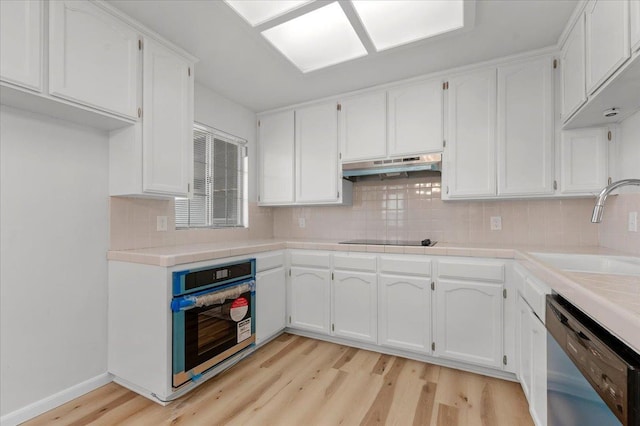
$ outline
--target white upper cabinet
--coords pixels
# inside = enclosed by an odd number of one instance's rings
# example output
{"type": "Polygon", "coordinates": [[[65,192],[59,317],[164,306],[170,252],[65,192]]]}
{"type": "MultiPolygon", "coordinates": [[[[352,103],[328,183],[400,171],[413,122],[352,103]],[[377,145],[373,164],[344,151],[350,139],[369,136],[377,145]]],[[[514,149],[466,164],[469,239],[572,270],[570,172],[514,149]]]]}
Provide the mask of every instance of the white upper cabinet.
{"type": "Polygon", "coordinates": [[[339,123],[339,134],[342,162],[377,159],[386,157],[386,133],[387,129],[386,112],[386,92],[375,92],[346,99],[340,102],[339,123]]]}
{"type": "Polygon", "coordinates": [[[608,175],[608,153],[607,128],[589,128],[562,132],[560,151],[560,194],[586,194],[598,192],[607,185],[608,175]]]}
{"type": "Polygon", "coordinates": [[[630,0],[630,32],[631,38],[630,42],[632,51],[634,52],[640,50],[640,1],[634,0],[630,0]]]}
{"type": "Polygon", "coordinates": [[[0,79],[5,82],[11,83],[22,87],[38,91],[42,91],[42,52],[43,46],[42,23],[43,3],[39,0],[1,0],[0,5],[0,79]]]}
{"type": "Polygon", "coordinates": [[[259,149],[259,201],[261,205],[294,203],[294,110],[260,116],[258,129],[259,149]]]}
{"type": "Polygon", "coordinates": [[[194,85],[191,64],[167,48],[150,39],[145,39],[144,45],[143,128],[142,133],[143,145],[143,192],[187,197],[193,176],[193,95],[194,85]]]}
{"type": "MultiPolygon", "coordinates": [[[[59,0],[50,2],[49,43],[49,91],[53,95],[105,111],[132,118],[138,118],[139,98],[139,71],[140,55],[139,46],[140,38],[137,32],[92,2],[84,1],[59,0]]],[[[168,110],[175,109],[171,105],[167,105],[168,110]]]]}
{"type": "Polygon", "coordinates": [[[497,115],[498,167],[498,195],[541,195],[553,193],[553,136],[554,132],[553,111],[553,87],[552,60],[547,57],[498,67],[498,111],[497,115]]]}
{"type": "Polygon", "coordinates": [[[564,122],[581,106],[586,102],[585,63],[585,30],[584,15],[581,15],[570,32],[564,45],[561,54],[560,64],[561,76],[561,117],[564,122]]]}
{"type": "Polygon", "coordinates": [[[443,151],[443,89],[441,80],[437,80],[405,86],[389,90],[388,95],[388,155],[394,157],[443,151]]]}
{"type": "Polygon", "coordinates": [[[586,7],[586,79],[587,91],[590,95],[601,86],[630,56],[629,33],[629,1],[592,0],[586,7]]]}
{"type": "Polygon", "coordinates": [[[490,69],[453,78],[448,81],[448,109],[447,144],[444,154],[443,176],[444,188],[443,199],[496,196],[496,157],[495,153],[496,123],[496,69],[490,69]]]}
{"type": "Polygon", "coordinates": [[[303,203],[336,203],[340,198],[340,192],[338,188],[338,180],[339,176],[337,107],[336,103],[330,102],[305,107],[296,110],[295,121],[296,183],[296,201],[303,203]]]}

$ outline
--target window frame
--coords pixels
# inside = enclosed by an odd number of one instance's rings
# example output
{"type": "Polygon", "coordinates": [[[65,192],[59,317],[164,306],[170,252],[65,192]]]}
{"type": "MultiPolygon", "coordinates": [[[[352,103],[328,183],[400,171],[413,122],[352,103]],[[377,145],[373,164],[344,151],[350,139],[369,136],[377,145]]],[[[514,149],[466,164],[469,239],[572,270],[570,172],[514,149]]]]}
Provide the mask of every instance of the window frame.
{"type": "MultiPolygon", "coordinates": [[[[194,157],[192,166],[193,182],[188,198],[180,197],[175,197],[175,230],[198,229],[223,229],[248,228],[248,142],[244,139],[198,122],[194,122],[193,129],[192,149],[194,149],[194,157]],[[225,218],[215,217],[214,198],[214,145],[216,140],[237,146],[238,150],[237,159],[237,184],[235,188],[238,192],[235,218],[231,220],[227,210],[225,218]],[[196,147],[196,132],[204,133],[207,137],[205,151],[204,175],[205,187],[204,224],[193,224],[191,214],[191,204],[194,198],[197,162],[196,147]],[[187,202],[186,211],[179,216],[187,216],[187,223],[178,222],[179,202],[187,202]]],[[[223,191],[225,195],[225,202],[228,201],[229,186],[225,183],[223,191]]],[[[228,169],[225,164],[225,171],[228,169]]]]}

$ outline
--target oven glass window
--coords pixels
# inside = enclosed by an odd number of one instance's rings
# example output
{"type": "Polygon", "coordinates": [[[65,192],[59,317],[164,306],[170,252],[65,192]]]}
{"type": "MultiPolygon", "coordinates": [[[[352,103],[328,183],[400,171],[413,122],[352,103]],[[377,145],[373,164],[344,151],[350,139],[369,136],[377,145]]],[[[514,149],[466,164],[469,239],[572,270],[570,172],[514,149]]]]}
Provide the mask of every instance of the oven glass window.
{"type": "Polygon", "coordinates": [[[247,292],[234,299],[226,299],[222,305],[215,305],[192,309],[185,312],[185,368],[189,370],[227,351],[251,336],[251,293],[247,292]]]}
{"type": "Polygon", "coordinates": [[[219,346],[225,346],[230,342],[235,343],[235,323],[227,319],[223,318],[223,309],[224,305],[209,308],[198,314],[197,325],[197,351],[199,356],[214,349],[219,346]]]}

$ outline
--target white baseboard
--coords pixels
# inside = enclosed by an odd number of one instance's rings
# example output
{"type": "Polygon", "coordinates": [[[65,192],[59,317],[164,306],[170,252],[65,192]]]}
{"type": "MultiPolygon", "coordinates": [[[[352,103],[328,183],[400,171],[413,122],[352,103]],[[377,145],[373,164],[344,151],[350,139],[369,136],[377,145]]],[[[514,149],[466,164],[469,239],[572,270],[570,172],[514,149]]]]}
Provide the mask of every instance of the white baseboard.
{"type": "Polygon", "coordinates": [[[0,418],[0,426],[14,426],[26,421],[59,406],[73,399],[81,396],[106,384],[110,383],[113,379],[112,375],[106,372],[102,374],[75,385],[62,391],[40,400],[5,415],[0,418]]]}

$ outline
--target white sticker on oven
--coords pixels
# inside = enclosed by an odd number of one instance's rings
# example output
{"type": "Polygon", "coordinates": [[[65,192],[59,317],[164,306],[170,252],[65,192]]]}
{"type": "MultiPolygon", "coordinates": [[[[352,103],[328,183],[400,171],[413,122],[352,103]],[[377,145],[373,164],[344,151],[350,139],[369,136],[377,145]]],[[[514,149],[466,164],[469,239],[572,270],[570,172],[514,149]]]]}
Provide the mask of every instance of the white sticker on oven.
{"type": "Polygon", "coordinates": [[[244,297],[239,297],[233,301],[230,308],[230,315],[232,320],[237,322],[242,320],[246,315],[249,309],[249,305],[248,300],[244,297]]]}
{"type": "Polygon", "coordinates": [[[247,318],[246,320],[241,321],[237,323],[237,343],[238,343],[251,337],[251,318],[247,318]]]}

